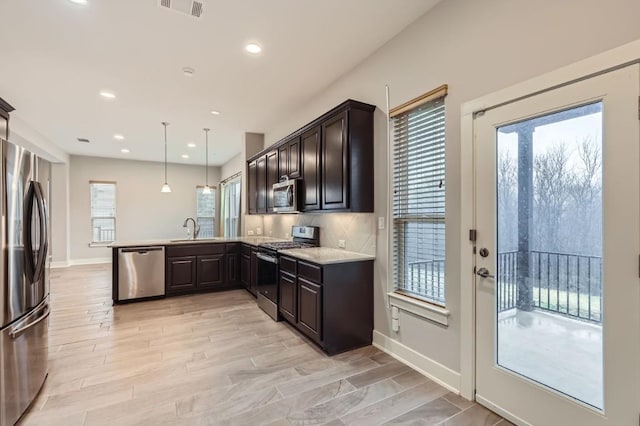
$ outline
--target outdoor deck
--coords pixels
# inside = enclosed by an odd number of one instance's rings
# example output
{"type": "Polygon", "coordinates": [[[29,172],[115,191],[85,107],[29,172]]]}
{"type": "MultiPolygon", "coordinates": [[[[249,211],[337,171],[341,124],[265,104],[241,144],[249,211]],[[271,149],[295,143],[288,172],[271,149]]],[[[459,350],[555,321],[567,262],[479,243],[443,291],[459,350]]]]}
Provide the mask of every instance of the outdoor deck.
{"type": "Polygon", "coordinates": [[[498,331],[498,364],[598,408],[603,408],[602,335],[602,325],[570,318],[566,316],[537,309],[529,312],[516,309],[510,309],[499,314],[498,331]]]}

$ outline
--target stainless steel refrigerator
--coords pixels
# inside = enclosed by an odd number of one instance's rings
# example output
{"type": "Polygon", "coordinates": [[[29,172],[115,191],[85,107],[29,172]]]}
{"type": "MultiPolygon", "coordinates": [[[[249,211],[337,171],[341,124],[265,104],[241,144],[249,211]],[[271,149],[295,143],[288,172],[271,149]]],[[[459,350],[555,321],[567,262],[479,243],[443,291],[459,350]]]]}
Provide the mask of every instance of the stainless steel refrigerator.
{"type": "Polygon", "coordinates": [[[0,274],[0,426],[11,425],[17,422],[37,395],[47,376],[49,301],[49,255],[50,239],[48,206],[51,168],[50,163],[23,148],[2,140],[2,160],[0,178],[1,211],[0,230],[1,241],[0,274]]]}

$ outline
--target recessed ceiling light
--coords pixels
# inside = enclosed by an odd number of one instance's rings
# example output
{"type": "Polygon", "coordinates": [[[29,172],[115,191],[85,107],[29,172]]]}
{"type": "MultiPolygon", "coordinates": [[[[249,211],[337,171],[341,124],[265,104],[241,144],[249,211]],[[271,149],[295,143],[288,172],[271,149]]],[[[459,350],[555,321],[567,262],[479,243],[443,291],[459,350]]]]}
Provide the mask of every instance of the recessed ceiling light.
{"type": "Polygon", "coordinates": [[[181,157],[185,159],[188,159],[189,157],[190,156],[186,154],[182,154],[181,157]]]}
{"type": "Polygon", "coordinates": [[[116,97],[116,96],[112,91],[106,90],[101,90],[99,95],[107,99],[115,99],[116,97]]]}
{"type": "Polygon", "coordinates": [[[194,143],[189,143],[186,145],[190,148],[195,148],[196,146],[196,144],[194,143]]]}
{"type": "Polygon", "coordinates": [[[250,43],[245,46],[245,50],[249,53],[253,54],[257,54],[261,53],[262,49],[261,46],[255,43],[250,43]]]}
{"type": "Polygon", "coordinates": [[[117,140],[123,140],[126,138],[121,134],[114,134],[113,138],[114,137],[117,140]]]}
{"type": "Polygon", "coordinates": [[[69,0],[70,2],[81,5],[85,5],[89,2],[86,0],[69,0]]]}
{"type": "Polygon", "coordinates": [[[184,67],[182,70],[184,75],[187,77],[191,77],[194,75],[195,71],[195,69],[190,67],[184,67]]]}
{"type": "Polygon", "coordinates": [[[220,112],[215,110],[213,110],[212,109],[211,114],[216,115],[220,115],[220,112]]]}
{"type": "Polygon", "coordinates": [[[120,150],[122,151],[120,152],[124,153],[128,153],[131,151],[128,149],[124,148],[120,150]]]}

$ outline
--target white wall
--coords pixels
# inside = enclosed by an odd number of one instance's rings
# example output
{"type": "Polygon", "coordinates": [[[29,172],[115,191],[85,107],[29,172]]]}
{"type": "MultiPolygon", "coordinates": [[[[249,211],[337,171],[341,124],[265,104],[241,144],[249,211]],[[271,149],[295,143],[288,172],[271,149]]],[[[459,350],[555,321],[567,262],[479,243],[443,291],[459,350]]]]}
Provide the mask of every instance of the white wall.
{"type": "MultiPolygon", "coordinates": [[[[101,247],[89,247],[91,236],[90,213],[90,196],[89,181],[94,180],[113,181],[117,182],[116,203],[116,240],[135,240],[180,238],[186,235],[182,225],[186,217],[196,217],[196,185],[204,185],[204,166],[193,166],[168,164],[168,180],[172,189],[172,193],[161,193],[160,189],[164,180],[164,165],[160,163],[101,158],[94,157],[70,156],[70,254],[72,262],[84,259],[101,259],[110,257],[110,249],[101,247]]],[[[210,185],[216,185],[220,180],[220,167],[211,167],[209,174],[210,185]]],[[[219,224],[219,216],[215,222],[219,224]]]]}
{"type": "Polygon", "coordinates": [[[243,171],[246,163],[241,152],[221,166],[221,171],[220,176],[222,180],[226,179],[235,174],[243,171]]]}
{"type": "Polygon", "coordinates": [[[70,252],[69,237],[69,220],[68,216],[70,199],[69,196],[69,168],[68,164],[62,163],[53,163],[51,170],[51,197],[50,204],[51,224],[52,234],[51,232],[52,247],[51,251],[53,264],[60,264],[65,265],[68,261],[70,252]]]}
{"type": "MultiPolygon", "coordinates": [[[[447,176],[447,307],[451,312],[449,327],[443,327],[403,312],[400,318],[400,333],[390,332],[390,315],[385,300],[389,264],[387,231],[378,231],[375,289],[375,327],[377,331],[416,351],[423,356],[458,373],[460,369],[460,237],[465,230],[460,229],[460,108],[464,102],[639,38],[640,30],[637,19],[640,14],[640,3],[635,0],[566,0],[562,1],[546,0],[531,2],[507,0],[445,0],[402,32],[358,66],[272,127],[266,134],[265,147],[270,145],[348,98],[364,101],[385,109],[385,83],[390,86],[391,107],[396,106],[444,83],[449,84],[449,94],[446,100],[447,176]]],[[[387,177],[386,115],[379,108],[375,114],[375,216],[385,216],[389,203],[386,191],[387,177]]],[[[460,384],[449,380],[451,386],[456,387],[460,384]]]]}

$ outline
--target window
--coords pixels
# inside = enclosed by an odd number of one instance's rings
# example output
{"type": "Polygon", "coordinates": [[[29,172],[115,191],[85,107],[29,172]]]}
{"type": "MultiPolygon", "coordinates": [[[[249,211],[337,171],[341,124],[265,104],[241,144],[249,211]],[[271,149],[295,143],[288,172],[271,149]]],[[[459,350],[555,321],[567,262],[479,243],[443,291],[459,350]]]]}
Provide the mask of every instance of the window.
{"type": "Polygon", "coordinates": [[[222,182],[220,186],[222,191],[221,200],[221,218],[223,229],[223,235],[226,237],[236,237],[240,236],[241,181],[241,177],[238,175],[230,178],[222,182]]]}
{"type": "Polygon", "coordinates": [[[102,182],[90,181],[91,211],[91,243],[110,243],[115,241],[116,236],[116,182],[102,182]]]}
{"type": "Polygon", "coordinates": [[[199,238],[210,238],[215,236],[215,203],[216,191],[215,187],[210,187],[211,189],[209,194],[203,193],[204,187],[196,187],[196,218],[197,222],[200,227],[199,238]]]}
{"type": "Polygon", "coordinates": [[[393,241],[394,269],[396,292],[419,298],[438,305],[445,306],[445,107],[446,85],[439,88],[395,109],[390,112],[393,128],[393,241]]]}

